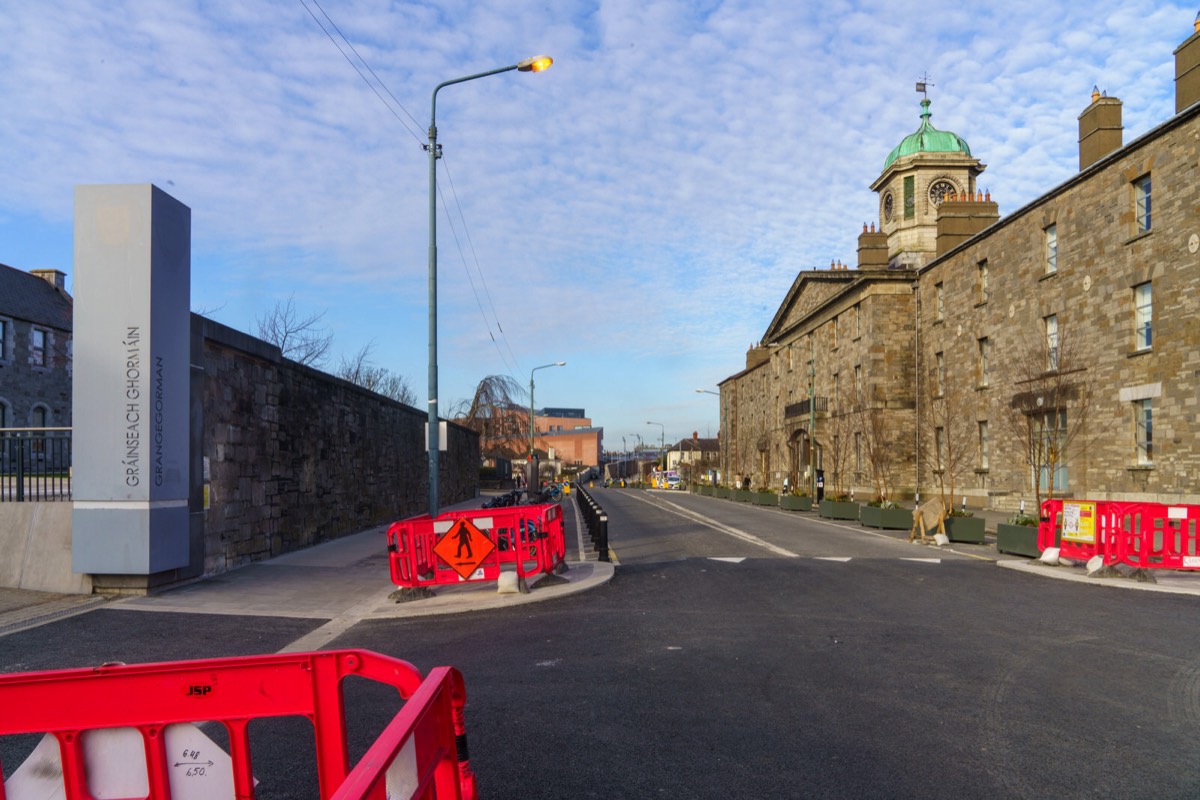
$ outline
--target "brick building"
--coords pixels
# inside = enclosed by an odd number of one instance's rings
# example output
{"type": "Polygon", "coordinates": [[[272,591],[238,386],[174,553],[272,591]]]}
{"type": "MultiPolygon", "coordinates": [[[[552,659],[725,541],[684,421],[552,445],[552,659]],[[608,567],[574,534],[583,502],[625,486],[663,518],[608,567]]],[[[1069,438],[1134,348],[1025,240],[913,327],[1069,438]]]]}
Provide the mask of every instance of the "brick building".
{"type": "Polygon", "coordinates": [[[1200,332],[1193,323],[1200,298],[1200,36],[1197,32],[1176,49],[1176,115],[1132,142],[1122,143],[1121,100],[1096,94],[1079,118],[1079,173],[1002,219],[996,203],[975,188],[984,167],[961,137],[932,127],[929,99],[922,100],[921,126],[890,153],[872,189],[879,194],[880,223],[859,235],[858,266],[800,272],[759,342],[747,353],[746,368],[721,382],[722,471],[727,481],[746,473],[756,485],[806,484],[810,466],[825,470],[827,490],[901,498],[938,491],[941,480],[953,479],[955,501],[1007,510],[1048,491],[1087,498],[1200,502],[1200,427],[1200,332]]]}
{"type": "MultiPolygon", "coordinates": [[[[546,408],[534,411],[533,446],[542,461],[553,460],[563,467],[598,466],[603,448],[603,428],[594,426],[584,409],[562,408],[546,408]]],[[[482,451],[486,457],[504,454],[520,459],[527,455],[530,445],[529,409],[513,406],[501,411],[503,419],[495,427],[502,435],[495,437],[485,437],[481,443],[482,451]]]]}
{"type": "Polygon", "coordinates": [[[56,270],[34,270],[29,273],[0,264],[0,428],[69,427],[71,423],[72,298],[65,290],[65,274],[56,270]]]}

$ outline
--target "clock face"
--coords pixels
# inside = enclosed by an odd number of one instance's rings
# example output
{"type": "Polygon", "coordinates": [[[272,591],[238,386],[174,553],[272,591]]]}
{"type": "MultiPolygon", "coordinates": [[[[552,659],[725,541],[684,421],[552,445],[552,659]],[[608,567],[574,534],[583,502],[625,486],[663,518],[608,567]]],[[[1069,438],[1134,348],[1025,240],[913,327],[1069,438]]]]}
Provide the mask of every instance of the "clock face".
{"type": "Polygon", "coordinates": [[[894,199],[893,195],[890,191],[885,193],[883,200],[883,216],[885,221],[891,221],[894,213],[894,199]]]}
{"type": "Polygon", "coordinates": [[[957,189],[952,183],[946,180],[937,180],[931,186],[929,192],[930,201],[935,207],[941,204],[946,197],[957,194],[957,189]]]}

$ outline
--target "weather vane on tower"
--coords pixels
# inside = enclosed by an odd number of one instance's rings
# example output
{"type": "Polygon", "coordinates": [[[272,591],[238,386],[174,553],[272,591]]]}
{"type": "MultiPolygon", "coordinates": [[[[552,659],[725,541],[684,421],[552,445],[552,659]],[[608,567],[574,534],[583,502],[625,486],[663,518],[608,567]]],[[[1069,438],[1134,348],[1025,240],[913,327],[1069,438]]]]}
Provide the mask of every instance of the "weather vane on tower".
{"type": "Polygon", "coordinates": [[[925,99],[928,99],[927,88],[935,85],[928,81],[930,80],[927,72],[922,75],[920,80],[916,84],[916,91],[924,93],[925,99]]]}

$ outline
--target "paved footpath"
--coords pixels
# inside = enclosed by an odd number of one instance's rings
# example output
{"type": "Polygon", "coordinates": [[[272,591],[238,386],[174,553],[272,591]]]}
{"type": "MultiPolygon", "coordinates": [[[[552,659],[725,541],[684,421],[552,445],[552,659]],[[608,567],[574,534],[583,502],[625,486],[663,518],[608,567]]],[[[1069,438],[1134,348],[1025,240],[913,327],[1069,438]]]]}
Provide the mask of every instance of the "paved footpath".
{"type": "MultiPolygon", "coordinates": [[[[615,570],[611,563],[586,560],[584,535],[570,501],[564,501],[568,569],[555,580],[542,582],[543,575],[530,581],[528,594],[498,592],[495,582],[436,587],[434,597],[399,603],[387,597],[397,588],[390,581],[385,525],[146,596],[110,599],[97,595],[63,595],[0,588],[0,636],[102,607],[129,612],[164,612],[323,619],[327,622],[285,649],[291,652],[316,650],[359,621],[414,617],[510,607],[557,598],[586,590],[611,580],[615,570]]],[[[483,499],[476,499],[447,509],[478,508],[483,499]]]]}

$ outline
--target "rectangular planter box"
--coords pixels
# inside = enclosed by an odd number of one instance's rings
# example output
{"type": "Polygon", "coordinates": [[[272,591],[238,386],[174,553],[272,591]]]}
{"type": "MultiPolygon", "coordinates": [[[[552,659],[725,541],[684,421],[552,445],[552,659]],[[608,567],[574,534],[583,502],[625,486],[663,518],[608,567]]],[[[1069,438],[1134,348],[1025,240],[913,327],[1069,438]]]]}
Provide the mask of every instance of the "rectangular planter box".
{"type": "Polygon", "coordinates": [[[1034,526],[1014,525],[1007,523],[997,523],[997,550],[1000,552],[1026,556],[1036,558],[1042,553],[1038,547],[1038,528],[1034,526]]]}
{"type": "Polygon", "coordinates": [[[733,495],[733,500],[740,502],[752,502],[754,497],[757,493],[750,490],[734,490],[733,495]]]}
{"type": "Polygon", "coordinates": [[[699,486],[697,490],[701,496],[713,496],[714,492],[714,487],[708,486],[699,486]]]}
{"type": "Polygon", "coordinates": [[[811,511],[812,505],[811,497],[805,496],[785,495],[781,495],[779,499],[780,508],[784,510],[793,511],[811,511]]]}
{"type": "Polygon", "coordinates": [[[825,518],[843,520],[857,520],[859,517],[859,505],[853,502],[843,501],[821,500],[819,506],[819,515],[825,518]]]}
{"type": "Polygon", "coordinates": [[[754,505],[774,506],[778,506],[778,495],[772,492],[754,492],[754,497],[752,501],[754,505]]]}
{"type": "Polygon", "coordinates": [[[730,499],[732,490],[727,487],[713,487],[713,495],[715,498],[726,499],[730,499]]]}
{"type": "Polygon", "coordinates": [[[910,509],[896,508],[880,508],[864,505],[860,507],[859,521],[864,526],[882,529],[905,530],[910,530],[913,523],[913,513],[910,509]]]}
{"type": "Polygon", "coordinates": [[[981,517],[955,517],[951,516],[946,518],[944,522],[947,535],[951,542],[983,544],[985,540],[985,520],[981,517]]]}

